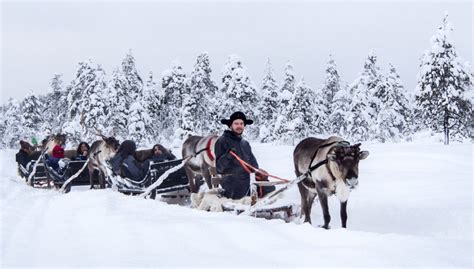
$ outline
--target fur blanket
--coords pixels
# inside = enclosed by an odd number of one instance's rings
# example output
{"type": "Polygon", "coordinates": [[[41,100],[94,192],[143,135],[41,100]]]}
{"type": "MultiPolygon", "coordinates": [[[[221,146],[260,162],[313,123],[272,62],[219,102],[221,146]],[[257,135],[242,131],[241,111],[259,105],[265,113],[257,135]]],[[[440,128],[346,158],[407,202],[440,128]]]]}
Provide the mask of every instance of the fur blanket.
{"type": "Polygon", "coordinates": [[[218,189],[212,189],[207,191],[198,193],[192,193],[190,197],[191,199],[191,206],[200,210],[215,212],[223,212],[223,205],[228,202],[245,205],[250,205],[252,200],[250,196],[246,196],[240,199],[236,200],[218,196],[218,189]]]}

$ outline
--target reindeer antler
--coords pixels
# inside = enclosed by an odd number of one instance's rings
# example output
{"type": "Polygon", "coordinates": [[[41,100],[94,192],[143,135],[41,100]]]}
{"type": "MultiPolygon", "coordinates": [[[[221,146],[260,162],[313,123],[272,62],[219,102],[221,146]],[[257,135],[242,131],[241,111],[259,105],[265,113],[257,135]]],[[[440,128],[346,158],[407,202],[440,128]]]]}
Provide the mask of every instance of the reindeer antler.
{"type": "Polygon", "coordinates": [[[103,135],[101,130],[96,127],[93,128],[96,130],[96,135],[98,135],[102,137],[104,139],[108,138],[104,135],[103,135]]]}

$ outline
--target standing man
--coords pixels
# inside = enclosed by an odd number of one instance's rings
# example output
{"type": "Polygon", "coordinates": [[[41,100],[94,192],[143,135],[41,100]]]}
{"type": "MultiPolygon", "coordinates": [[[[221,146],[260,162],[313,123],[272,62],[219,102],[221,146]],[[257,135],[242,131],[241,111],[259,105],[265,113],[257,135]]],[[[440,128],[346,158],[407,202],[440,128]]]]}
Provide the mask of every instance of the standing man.
{"type": "MultiPolygon", "coordinates": [[[[253,124],[253,120],[247,119],[244,113],[239,111],[232,114],[229,119],[222,119],[221,123],[226,125],[230,128],[224,131],[223,135],[218,139],[215,146],[216,162],[216,167],[217,173],[223,176],[221,183],[221,185],[224,189],[223,195],[228,198],[237,199],[250,195],[250,175],[243,167],[236,158],[228,152],[232,151],[242,159],[254,167],[258,169],[258,164],[256,159],[252,152],[250,145],[247,141],[242,138],[245,126],[253,124]]],[[[263,195],[274,190],[275,186],[271,186],[263,188],[263,195]]]]}

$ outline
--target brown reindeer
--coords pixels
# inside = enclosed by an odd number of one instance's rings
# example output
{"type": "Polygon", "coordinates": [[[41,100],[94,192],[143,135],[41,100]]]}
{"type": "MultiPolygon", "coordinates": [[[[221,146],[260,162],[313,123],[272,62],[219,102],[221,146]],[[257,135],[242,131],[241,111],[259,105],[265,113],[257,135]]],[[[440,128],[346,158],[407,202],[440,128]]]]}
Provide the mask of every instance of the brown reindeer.
{"type": "Polygon", "coordinates": [[[293,156],[294,158],[295,172],[298,177],[308,172],[307,177],[297,184],[301,195],[301,206],[302,212],[305,216],[305,222],[311,222],[311,210],[314,199],[318,196],[322,209],[324,218],[324,224],[322,227],[328,229],[330,220],[331,219],[328,208],[327,197],[334,194],[340,199],[340,212],[342,227],[346,229],[347,215],[347,202],[350,191],[358,185],[358,163],[369,155],[369,151],[360,151],[360,144],[351,145],[339,137],[332,137],[325,139],[320,139],[311,137],[303,140],[296,146],[293,156]]]}
{"type": "Polygon", "coordinates": [[[99,184],[101,189],[105,188],[105,179],[109,176],[107,172],[106,165],[106,161],[113,157],[117,151],[120,145],[119,141],[112,137],[107,137],[100,134],[103,139],[96,141],[91,145],[88,159],[88,167],[90,183],[90,188],[93,189],[94,187],[93,180],[93,176],[94,170],[99,170],[99,184]]]}

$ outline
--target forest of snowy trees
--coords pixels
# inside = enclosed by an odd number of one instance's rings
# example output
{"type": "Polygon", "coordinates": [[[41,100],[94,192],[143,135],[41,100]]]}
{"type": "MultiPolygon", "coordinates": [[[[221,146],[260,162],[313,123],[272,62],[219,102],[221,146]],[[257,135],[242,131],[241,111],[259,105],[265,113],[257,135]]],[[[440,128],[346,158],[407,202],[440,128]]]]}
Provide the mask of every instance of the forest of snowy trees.
{"type": "Polygon", "coordinates": [[[337,134],[351,141],[377,140],[381,142],[410,140],[415,131],[429,130],[435,133],[443,133],[445,141],[468,139],[472,136],[473,73],[471,67],[462,63],[450,38],[451,29],[446,16],[438,30],[431,40],[431,45],[421,58],[416,91],[406,90],[393,64],[382,69],[374,52],[368,54],[359,76],[350,85],[341,78],[334,58],[330,55],[326,64],[325,79],[321,86],[313,87],[307,84],[303,78],[296,78],[294,66],[289,62],[285,64],[282,82],[276,80],[270,58],[265,65],[263,81],[258,84],[251,80],[248,70],[239,56],[230,55],[224,65],[218,82],[211,79],[210,57],[206,52],[198,55],[193,68],[187,72],[177,61],[157,79],[152,72],[144,76],[137,70],[135,59],[130,51],[119,66],[109,76],[99,65],[89,60],[78,63],[76,74],[71,82],[65,83],[60,74],[52,76],[48,93],[41,95],[30,94],[20,101],[11,99],[2,106],[0,118],[0,147],[17,147],[19,139],[44,138],[47,134],[60,132],[67,134],[69,143],[76,144],[80,141],[92,142],[97,139],[96,129],[120,139],[132,139],[139,145],[183,139],[189,134],[200,134],[221,133],[224,127],[218,121],[239,109],[256,122],[246,130],[246,137],[255,141],[294,144],[303,138],[313,135],[322,137],[337,134]]]}

